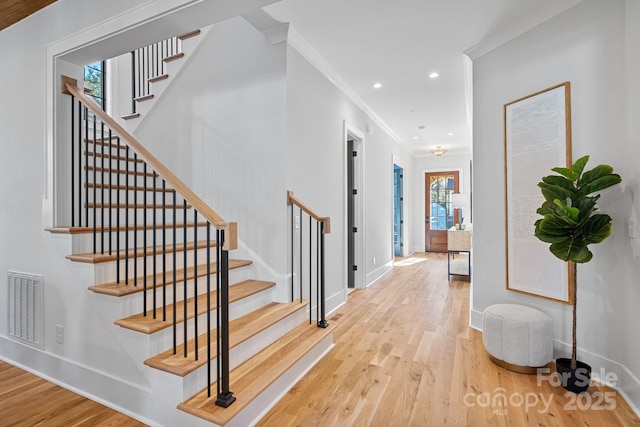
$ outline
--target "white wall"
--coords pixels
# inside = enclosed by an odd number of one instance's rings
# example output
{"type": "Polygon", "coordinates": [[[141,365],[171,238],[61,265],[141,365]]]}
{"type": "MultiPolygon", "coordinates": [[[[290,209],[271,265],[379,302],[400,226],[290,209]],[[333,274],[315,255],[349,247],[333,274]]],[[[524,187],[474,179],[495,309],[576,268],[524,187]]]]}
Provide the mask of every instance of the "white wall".
{"type": "MultiPolygon", "coordinates": [[[[637,48],[625,49],[625,2],[621,0],[586,0],[576,6],[496,49],[474,60],[474,255],[472,324],[481,328],[481,313],[490,303],[513,302],[537,307],[552,317],[557,351],[566,356],[571,339],[571,307],[505,290],[504,178],[503,149],[503,104],[565,81],[571,81],[572,128],[573,159],[590,154],[592,167],[600,163],[610,164],[623,177],[623,185],[604,191],[598,207],[613,217],[612,236],[602,244],[593,246],[594,260],[578,267],[578,336],[579,356],[597,370],[601,367],[615,371],[620,380],[618,385],[631,396],[631,390],[638,387],[637,380],[640,376],[636,344],[629,344],[634,333],[624,325],[638,325],[637,307],[640,302],[637,282],[632,273],[637,273],[637,243],[630,241],[627,231],[627,219],[632,216],[631,205],[638,190],[638,125],[625,126],[627,119],[637,122],[637,82],[627,86],[628,80],[638,75],[637,48]],[[634,60],[627,70],[636,72],[625,76],[626,58],[634,60]],[[634,88],[635,93],[628,93],[627,87],[634,88]]],[[[634,14],[626,20],[632,27],[637,23],[638,7],[629,2],[634,14]]],[[[631,34],[637,42],[638,30],[631,30],[631,34]]],[[[635,394],[636,406],[640,402],[635,394]]]]}
{"type": "MultiPolygon", "coordinates": [[[[297,51],[290,46],[287,53],[287,105],[289,166],[287,176],[287,187],[321,215],[331,216],[332,232],[326,239],[328,259],[327,296],[331,298],[329,310],[346,299],[344,292],[347,271],[346,240],[346,208],[345,204],[346,178],[346,149],[344,141],[344,121],[364,133],[364,174],[365,179],[364,190],[361,195],[364,199],[365,220],[364,229],[366,244],[363,255],[366,283],[370,283],[390,267],[393,260],[393,155],[408,165],[407,156],[390,137],[297,51]]],[[[404,191],[411,191],[408,184],[404,191]]],[[[360,231],[363,224],[358,224],[360,231]]]]}
{"type": "Polygon", "coordinates": [[[239,237],[274,269],[283,275],[287,270],[287,228],[285,176],[287,163],[286,142],[286,44],[272,45],[265,37],[242,18],[238,17],[218,24],[210,36],[159,104],[136,130],[134,136],[227,221],[237,221],[239,237]]]}

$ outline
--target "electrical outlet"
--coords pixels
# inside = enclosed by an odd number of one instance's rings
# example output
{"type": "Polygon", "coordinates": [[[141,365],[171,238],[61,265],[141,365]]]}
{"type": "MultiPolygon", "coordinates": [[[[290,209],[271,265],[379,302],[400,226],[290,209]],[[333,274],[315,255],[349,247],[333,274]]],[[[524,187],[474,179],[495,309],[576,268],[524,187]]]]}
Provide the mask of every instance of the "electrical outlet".
{"type": "Polygon", "coordinates": [[[372,262],[373,260],[373,265],[376,265],[376,259],[374,256],[373,258],[372,262]]]}
{"type": "Polygon", "coordinates": [[[294,218],[294,225],[295,229],[299,229],[300,227],[300,216],[298,215],[297,214],[294,218]]]}
{"type": "Polygon", "coordinates": [[[62,344],[63,344],[64,340],[64,329],[63,325],[58,325],[60,324],[56,325],[56,339],[57,343],[62,344]]]}

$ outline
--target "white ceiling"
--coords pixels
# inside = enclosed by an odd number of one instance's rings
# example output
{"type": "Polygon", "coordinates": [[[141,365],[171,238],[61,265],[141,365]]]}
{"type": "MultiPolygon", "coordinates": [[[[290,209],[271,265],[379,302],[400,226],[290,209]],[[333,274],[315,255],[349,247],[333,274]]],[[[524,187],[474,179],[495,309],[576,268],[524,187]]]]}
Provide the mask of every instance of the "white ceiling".
{"type": "Polygon", "coordinates": [[[471,75],[464,69],[470,62],[463,52],[501,32],[527,21],[526,16],[549,16],[549,12],[541,14],[542,9],[554,9],[553,14],[559,13],[558,3],[566,3],[564,9],[577,1],[554,0],[284,0],[263,9],[277,21],[289,22],[301,37],[318,52],[356,93],[368,109],[372,110],[401,143],[417,154],[434,149],[437,144],[453,152],[471,152],[471,125],[468,108],[471,75]],[[373,82],[382,82],[383,88],[372,89],[373,82]],[[430,72],[439,72],[439,78],[429,79],[430,72]]]}

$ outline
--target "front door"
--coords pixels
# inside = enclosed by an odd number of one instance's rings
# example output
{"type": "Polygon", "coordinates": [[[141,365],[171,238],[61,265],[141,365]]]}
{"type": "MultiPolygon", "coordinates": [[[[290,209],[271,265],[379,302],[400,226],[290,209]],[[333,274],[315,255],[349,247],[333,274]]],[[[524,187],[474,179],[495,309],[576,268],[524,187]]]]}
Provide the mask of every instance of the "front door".
{"type": "Polygon", "coordinates": [[[458,170],[448,172],[434,172],[425,174],[425,251],[438,252],[447,252],[447,230],[453,226],[457,221],[457,211],[454,212],[452,204],[452,194],[458,192],[459,178],[458,170]]]}

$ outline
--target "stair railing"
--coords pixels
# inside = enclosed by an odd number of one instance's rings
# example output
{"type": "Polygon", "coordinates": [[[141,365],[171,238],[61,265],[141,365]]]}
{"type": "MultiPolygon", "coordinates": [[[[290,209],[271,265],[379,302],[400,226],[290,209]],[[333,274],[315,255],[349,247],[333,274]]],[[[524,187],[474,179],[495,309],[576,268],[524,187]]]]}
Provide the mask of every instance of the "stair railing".
{"type": "Polygon", "coordinates": [[[136,113],[136,100],[150,95],[150,80],[165,74],[166,59],[182,53],[181,40],[177,37],[173,37],[168,39],[145,46],[131,51],[131,73],[132,95],[132,113],[136,113]]]}
{"type": "Polygon", "coordinates": [[[291,206],[290,230],[291,244],[290,260],[291,266],[291,301],[295,300],[296,290],[301,301],[302,299],[305,280],[308,288],[309,300],[309,323],[312,323],[313,292],[315,283],[316,318],[318,327],[327,328],[328,324],[326,317],[325,272],[325,234],[331,233],[330,222],[330,217],[324,217],[320,216],[296,197],[292,191],[287,191],[287,205],[291,206]],[[308,229],[307,246],[304,243],[306,231],[304,225],[308,216],[308,229]],[[294,239],[296,231],[298,227],[298,248],[295,247],[294,239]],[[295,254],[298,250],[298,264],[296,269],[295,254]],[[298,287],[295,286],[296,270],[298,274],[298,287]],[[295,211],[297,206],[299,215],[296,220],[295,211]],[[309,261],[306,265],[308,271],[305,271],[305,261],[309,261]]]}
{"type": "Polygon", "coordinates": [[[189,350],[187,344],[189,340],[187,313],[193,313],[194,358],[198,360],[201,352],[198,345],[198,313],[206,310],[207,334],[206,352],[209,392],[211,397],[211,329],[211,274],[216,273],[216,317],[217,405],[227,407],[236,400],[229,388],[229,264],[228,251],[237,248],[237,224],[223,219],[78,87],[76,80],[62,75],[62,92],[71,96],[71,232],[91,231],[93,235],[93,254],[116,254],[116,282],[143,288],[143,313],[170,323],[173,329],[173,353],[177,354],[178,328],[177,307],[182,303],[183,325],[184,357],[188,357],[189,350]],[[206,307],[203,311],[198,305],[198,283],[200,275],[206,277],[206,307]],[[167,253],[171,254],[173,293],[168,298],[167,253]],[[198,249],[206,247],[206,272],[198,271],[198,249]],[[187,280],[192,280],[193,307],[188,307],[187,280]],[[197,241],[199,227],[206,227],[206,240],[203,245],[197,241]],[[183,300],[177,302],[177,285],[179,281],[183,282],[183,300]],[[187,249],[193,249],[193,267],[188,268],[187,249]],[[178,268],[177,252],[181,249],[183,253],[182,269],[178,268]],[[216,263],[211,262],[211,245],[216,245],[216,263]],[[193,244],[188,243],[188,228],[192,228],[193,244]],[[211,238],[211,226],[216,229],[215,243],[211,238]],[[147,249],[149,234],[152,241],[152,251],[147,249]],[[182,210],[182,224],[178,223],[178,210],[182,210]],[[193,209],[192,221],[187,218],[189,209],[193,209]],[[173,311],[172,320],[167,319],[168,310],[173,311]],[[151,292],[152,301],[148,302],[147,291],[151,292]],[[143,246],[138,248],[140,232],[143,246]],[[138,269],[142,268],[142,278],[138,277],[138,269]],[[172,222],[167,225],[167,211],[172,222]],[[148,192],[152,193],[152,201],[148,200],[148,192]],[[142,266],[138,265],[138,258],[142,258],[142,266]]]}

